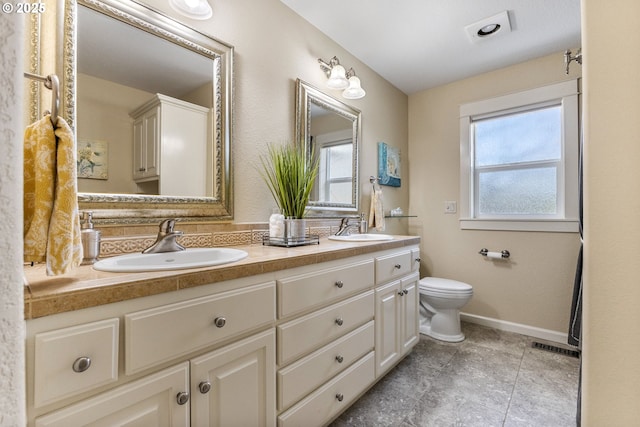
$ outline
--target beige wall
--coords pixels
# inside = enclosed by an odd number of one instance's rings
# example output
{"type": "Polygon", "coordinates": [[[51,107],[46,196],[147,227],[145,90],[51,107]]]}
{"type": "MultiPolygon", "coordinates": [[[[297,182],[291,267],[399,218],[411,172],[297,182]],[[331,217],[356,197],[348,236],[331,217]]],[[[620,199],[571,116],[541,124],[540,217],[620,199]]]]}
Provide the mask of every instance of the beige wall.
{"type": "MultiPolygon", "coordinates": [[[[294,141],[295,111],[295,79],[299,78],[346,103],[362,111],[363,124],[360,174],[361,186],[361,210],[368,212],[370,196],[369,176],[377,173],[377,141],[383,141],[400,148],[404,159],[407,152],[407,96],[392,86],[347,52],[277,0],[216,0],[213,4],[213,17],[206,21],[193,21],[179,17],[164,0],[148,0],[149,5],[206,33],[229,43],[235,47],[235,70],[234,179],[235,222],[267,221],[275,204],[254,166],[259,164],[258,154],[266,152],[266,143],[294,141]],[[359,100],[344,100],[339,92],[325,89],[326,76],[317,63],[317,58],[330,59],[334,55],[338,56],[342,64],[355,69],[368,96],[359,100]]],[[[408,206],[408,171],[406,166],[402,174],[406,181],[400,189],[384,187],[387,210],[400,205],[406,212],[408,206]]],[[[406,233],[406,219],[387,220],[387,232],[406,233]]]]}
{"type": "Polygon", "coordinates": [[[136,185],[132,178],[133,162],[133,119],[129,116],[130,112],[152,98],[154,94],[118,84],[80,73],[77,77],[77,91],[83,95],[78,98],[77,113],[77,137],[79,141],[106,141],[108,145],[109,168],[107,180],[83,179],[78,179],[78,191],[83,192],[110,193],[136,193],[136,185]]]}
{"type": "Polygon", "coordinates": [[[632,426],[640,423],[640,334],[640,217],[640,80],[638,76],[640,69],[640,30],[636,24],[640,15],[640,3],[636,0],[620,0],[605,2],[598,0],[582,0],[583,28],[585,122],[585,270],[583,348],[583,426],[632,426]]]}
{"type": "Polygon", "coordinates": [[[552,55],[415,94],[409,100],[410,211],[419,217],[411,223],[409,232],[422,236],[421,274],[465,281],[474,286],[474,297],[463,311],[470,314],[566,333],[568,326],[574,275],[579,243],[578,233],[550,233],[460,230],[458,221],[459,214],[444,214],[444,201],[459,201],[460,180],[459,175],[459,106],[464,103],[480,100],[578,77],[579,66],[572,67],[570,76],[565,76],[562,52],[552,55]],[[477,253],[482,247],[496,252],[507,248],[511,254],[510,262],[490,261],[477,253]]]}

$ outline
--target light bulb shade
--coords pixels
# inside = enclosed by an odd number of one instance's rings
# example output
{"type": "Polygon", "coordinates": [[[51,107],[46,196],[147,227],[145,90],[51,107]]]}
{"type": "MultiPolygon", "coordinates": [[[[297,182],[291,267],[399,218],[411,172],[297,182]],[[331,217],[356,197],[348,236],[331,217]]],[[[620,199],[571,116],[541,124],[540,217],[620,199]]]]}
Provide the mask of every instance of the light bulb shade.
{"type": "Polygon", "coordinates": [[[170,7],[184,16],[198,20],[204,20],[209,19],[212,15],[212,9],[207,0],[169,0],[170,7]]]}
{"type": "Polygon", "coordinates": [[[338,64],[332,67],[329,78],[327,82],[327,87],[331,89],[344,89],[348,87],[349,83],[346,77],[346,73],[345,69],[342,65],[338,64]]]}
{"type": "Polygon", "coordinates": [[[350,86],[343,92],[342,96],[347,99],[359,99],[365,97],[366,93],[361,86],[360,80],[356,75],[350,77],[348,81],[350,86]]]}

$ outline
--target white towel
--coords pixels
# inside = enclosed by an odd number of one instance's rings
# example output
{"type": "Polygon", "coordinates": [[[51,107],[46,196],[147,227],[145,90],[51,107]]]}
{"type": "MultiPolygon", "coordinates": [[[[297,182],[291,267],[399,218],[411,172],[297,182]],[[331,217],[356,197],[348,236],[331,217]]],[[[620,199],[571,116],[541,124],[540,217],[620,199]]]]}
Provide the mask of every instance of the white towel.
{"type": "Polygon", "coordinates": [[[378,231],[381,232],[385,230],[385,223],[383,201],[383,197],[382,190],[378,187],[379,188],[374,187],[372,191],[371,198],[371,202],[369,218],[369,227],[374,228],[378,231]]]}

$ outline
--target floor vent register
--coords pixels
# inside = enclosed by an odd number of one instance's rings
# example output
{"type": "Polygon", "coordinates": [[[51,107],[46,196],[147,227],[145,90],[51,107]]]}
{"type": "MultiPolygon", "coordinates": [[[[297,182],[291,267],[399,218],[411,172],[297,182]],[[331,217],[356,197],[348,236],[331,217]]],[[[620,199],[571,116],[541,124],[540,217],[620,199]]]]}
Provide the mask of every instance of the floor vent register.
{"type": "Polygon", "coordinates": [[[540,342],[532,342],[532,347],[538,349],[547,351],[564,355],[576,358],[580,358],[580,352],[576,350],[572,350],[559,347],[547,344],[539,343],[540,342]]]}

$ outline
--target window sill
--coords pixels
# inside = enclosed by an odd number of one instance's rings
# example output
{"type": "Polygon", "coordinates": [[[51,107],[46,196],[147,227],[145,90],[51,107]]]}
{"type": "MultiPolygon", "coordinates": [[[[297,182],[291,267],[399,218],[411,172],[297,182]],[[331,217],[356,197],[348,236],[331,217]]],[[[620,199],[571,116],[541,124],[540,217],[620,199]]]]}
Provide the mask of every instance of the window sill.
{"type": "Polygon", "coordinates": [[[503,219],[499,220],[467,218],[460,220],[460,229],[467,230],[485,230],[508,231],[552,232],[576,233],[579,232],[578,219],[572,220],[507,220],[503,219]]]}

